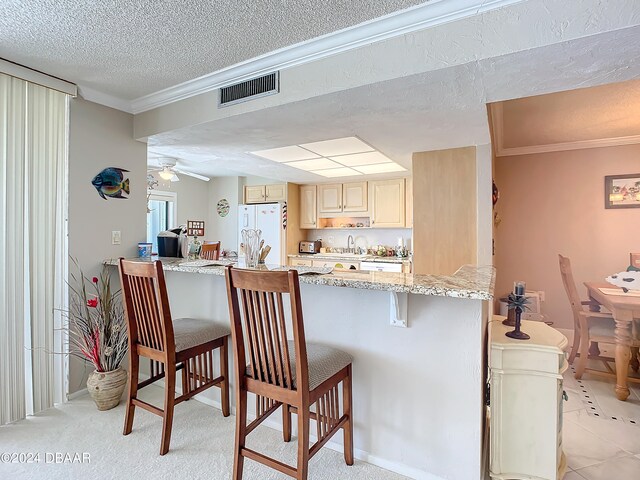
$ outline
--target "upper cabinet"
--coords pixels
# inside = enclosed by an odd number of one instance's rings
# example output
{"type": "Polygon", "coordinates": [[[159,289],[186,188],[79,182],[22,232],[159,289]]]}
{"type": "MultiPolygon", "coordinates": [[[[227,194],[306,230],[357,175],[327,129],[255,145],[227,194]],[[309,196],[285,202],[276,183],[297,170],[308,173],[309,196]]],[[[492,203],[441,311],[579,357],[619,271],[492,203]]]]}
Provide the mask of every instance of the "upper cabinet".
{"type": "Polygon", "coordinates": [[[338,213],[345,213],[368,212],[368,203],[367,182],[355,182],[344,184],[324,184],[318,185],[318,198],[319,206],[318,210],[321,216],[324,214],[331,216],[338,213]]]}
{"type": "Polygon", "coordinates": [[[318,186],[319,213],[338,213],[342,212],[342,184],[323,184],[318,186]]]}
{"type": "Polygon", "coordinates": [[[353,183],[342,184],[342,191],[343,205],[342,212],[366,212],[368,209],[368,201],[367,182],[357,182],[353,183]]]}
{"type": "Polygon", "coordinates": [[[405,220],[405,225],[408,229],[413,227],[413,182],[412,178],[406,178],[405,188],[406,192],[405,193],[406,202],[405,203],[406,207],[405,220]]]}
{"type": "Polygon", "coordinates": [[[305,229],[315,229],[317,226],[317,189],[316,185],[300,185],[300,228],[305,229]]]}
{"type": "Polygon", "coordinates": [[[266,185],[244,186],[244,204],[259,203],[265,203],[282,202],[286,201],[286,184],[275,184],[271,185],[266,185]]]}
{"type": "Polygon", "coordinates": [[[379,228],[386,227],[405,227],[405,178],[400,179],[377,181],[369,181],[370,193],[372,199],[371,226],[379,228]]]}

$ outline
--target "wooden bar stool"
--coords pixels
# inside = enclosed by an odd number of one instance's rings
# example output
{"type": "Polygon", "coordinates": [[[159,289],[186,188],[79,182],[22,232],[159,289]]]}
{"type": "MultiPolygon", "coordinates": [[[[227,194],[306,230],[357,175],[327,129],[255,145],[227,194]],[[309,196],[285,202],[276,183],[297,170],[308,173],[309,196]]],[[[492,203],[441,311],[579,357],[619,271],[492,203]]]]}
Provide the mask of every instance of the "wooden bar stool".
{"type": "Polygon", "coordinates": [[[229,327],[205,320],[186,318],[172,320],[161,261],[147,262],[127,261],[120,257],[119,270],[128,329],[129,357],[129,378],[126,415],[123,434],[128,435],[132,429],[135,407],[141,407],[163,418],[163,428],[160,455],[166,454],[169,449],[174,406],[215,385],[221,389],[221,403],[223,416],[229,417],[228,350],[229,327]],[[164,410],[137,398],[137,390],[165,377],[165,391],[164,410]],[[150,359],[151,367],[150,378],[142,382],[138,381],[140,355],[150,359]],[[175,399],[176,370],[182,370],[182,395],[175,399]],[[220,375],[215,378],[213,353],[218,348],[220,353],[220,375]]]}
{"type": "Polygon", "coordinates": [[[353,465],[352,378],[352,359],[349,354],[323,345],[306,344],[305,339],[298,275],[297,271],[266,271],[244,270],[227,267],[226,277],[231,323],[231,331],[235,364],[236,423],[233,480],[242,480],[244,457],[257,461],[299,480],[307,480],[309,459],[341,428],[344,434],[344,457],[347,465],[353,465]],[[297,413],[298,431],[298,445],[297,464],[296,468],[245,447],[245,437],[280,406],[283,407],[283,434],[285,442],[291,440],[291,412],[297,413]],[[289,294],[293,331],[293,341],[287,341],[283,294],[289,294]],[[256,419],[247,426],[247,396],[249,392],[256,394],[256,419]],[[317,426],[317,442],[309,448],[309,419],[315,419],[317,426]],[[342,416],[340,410],[338,385],[342,381],[342,416]],[[315,413],[309,410],[315,404],[315,413]]]}
{"type": "Polygon", "coordinates": [[[202,259],[211,260],[218,260],[220,253],[220,241],[216,242],[204,242],[201,247],[200,256],[202,259]]]}

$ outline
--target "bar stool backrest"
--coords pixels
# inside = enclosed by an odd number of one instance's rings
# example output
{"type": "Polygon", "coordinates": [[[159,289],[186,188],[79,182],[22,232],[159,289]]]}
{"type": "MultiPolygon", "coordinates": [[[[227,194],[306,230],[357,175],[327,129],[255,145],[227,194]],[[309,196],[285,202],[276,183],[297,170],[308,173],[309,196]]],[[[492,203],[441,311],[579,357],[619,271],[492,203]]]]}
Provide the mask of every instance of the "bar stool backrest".
{"type": "Polygon", "coordinates": [[[175,342],[172,322],[162,264],[160,261],[148,262],[129,261],[119,258],[119,270],[129,337],[129,345],[131,350],[140,348],[146,349],[149,356],[159,361],[165,359],[167,355],[175,357],[175,342]]]}
{"type": "Polygon", "coordinates": [[[218,260],[220,252],[220,241],[216,242],[206,242],[201,246],[200,257],[207,260],[218,260]]]}
{"type": "Polygon", "coordinates": [[[308,391],[308,366],[299,285],[298,272],[294,270],[287,271],[269,271],[249,270],[227,267],[225,272],[227,285],[236,373],[238,380],[247,377],[277,388],[269,390],[273,393],[281,389],[288,390],[308,391]],[[286,295],[290,305],[294,352],[290,351],[287,339],[287,322],[285,316],[286,295]],[[295,357],[295,372],[291,367],[292,353],[295,357]]]}

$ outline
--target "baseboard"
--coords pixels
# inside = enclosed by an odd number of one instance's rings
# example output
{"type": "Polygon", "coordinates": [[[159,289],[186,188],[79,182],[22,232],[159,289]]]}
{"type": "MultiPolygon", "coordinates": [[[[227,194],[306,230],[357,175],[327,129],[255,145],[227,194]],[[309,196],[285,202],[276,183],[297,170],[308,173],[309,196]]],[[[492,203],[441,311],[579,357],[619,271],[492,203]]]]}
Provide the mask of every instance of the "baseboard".
{"type": "Polygon", "coordinates": [[[72,393],[67,394],[67,401],[70,401],[88,394],[88,391],[86,387],[82,389],[72,393]]]}
{"type": "MultiPolygon", "coordinates": [[[[435,475],[395,462],[373,455],[366,451],[354,448],[354,457],[358,460],[371,464],[392,472],[417,480],[445,480],[435,475]]],[[[202,393],[193,397],[194,400],[217,409],[221,410],[221,403],[206,397],[202,393]]],[[[267,419],[261,424],[277,431],[282,431],[282,423],[271,419],[267,419]]],[[[323,446],[332,450],[342,453],[344,452],[343,445],[333,441],[329,441],[323,446]]],[[[176,394],[182,394],[181,385],[176,382],[176,394]]],[[[139,376],[141,380],[146,380],[150,376],[140,372],[139,376]]],[[[254,420],[256,415],[248,413],[248,420],[254,420]]],[[[164,387],[163,379],[153,384],[164,387]]],[[[313,442],[317,440],[316,436],[310,434],[310,441],[313,442]]],[[[232,415],[236,414],[235,407],[231,406],[230,411],[232,415]]]]}

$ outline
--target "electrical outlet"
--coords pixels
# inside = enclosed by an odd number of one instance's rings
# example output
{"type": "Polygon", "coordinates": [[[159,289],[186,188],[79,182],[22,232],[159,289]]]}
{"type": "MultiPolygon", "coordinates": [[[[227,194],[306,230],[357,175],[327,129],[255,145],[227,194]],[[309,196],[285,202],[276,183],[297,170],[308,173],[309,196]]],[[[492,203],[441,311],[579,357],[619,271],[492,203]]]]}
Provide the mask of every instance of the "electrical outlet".
{"type": "Polygon", "coordinates": [[[545,301],[545,292],[543,291],[538,291],[539,297],[540,297],[540,301],[543,302],[545,301]]]}
{"type": "Polygon", "coordinates": [[[115,245],[120,245],[121,243],[121,231],[112,231],[112,244],[115,245]]]}

